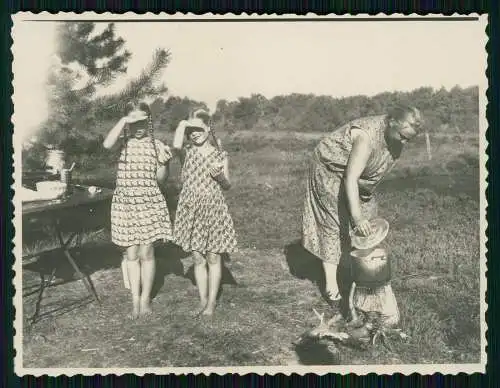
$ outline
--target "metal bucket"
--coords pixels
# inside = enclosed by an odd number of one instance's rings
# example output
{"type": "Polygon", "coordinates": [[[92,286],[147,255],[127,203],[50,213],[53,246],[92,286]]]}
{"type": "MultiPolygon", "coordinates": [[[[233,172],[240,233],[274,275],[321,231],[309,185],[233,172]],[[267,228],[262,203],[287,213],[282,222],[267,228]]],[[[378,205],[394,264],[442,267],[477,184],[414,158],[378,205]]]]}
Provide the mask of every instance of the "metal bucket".
{"type": "Polygon", "coordinates": [[[355,250],[351,252],[350,257],[351,276],[353,281],[360,287],[374,288],[382,286],[389,283],[391,279],[391,269],[390,260],[388,256],[388,252],[383,248],[375,248],[367,250],[355,250]]]}

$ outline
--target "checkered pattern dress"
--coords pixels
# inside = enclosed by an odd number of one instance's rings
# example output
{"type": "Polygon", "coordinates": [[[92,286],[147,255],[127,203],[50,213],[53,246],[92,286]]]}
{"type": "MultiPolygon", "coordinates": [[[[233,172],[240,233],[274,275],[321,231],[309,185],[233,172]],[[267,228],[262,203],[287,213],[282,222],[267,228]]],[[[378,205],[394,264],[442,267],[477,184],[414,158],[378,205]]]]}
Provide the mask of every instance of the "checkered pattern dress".
{"type": "MultiPolygon", "coordinates": [[[[140,139],[130,138],[121,151],[118,166],[116,185],[111,207],[111,224],[112,240],[115,245],[125,247],[142,244],[150,244],[160,240],[172,240],[172,229],[170,217],[165,198],[159,188],[156,177],[157,166],[156,155],[151,137],[147,136],[140,139]]],[[[159,140],[155,140],[157,148],[163,145],[159,140]]],[[[171,157],[170,151],[166,148],[167,155],[171,157]]]]}
{"type": "Polygon", "coordinates": [[[210,154],[204,155],[198,151],[195,146],[187,150],[181,176],[183,186],[179,197],[174,226],[174,242],[186,252],[196,251],[204,254],[208,252],[213,253],[226,253],[235,252],[237,243],[233,222],[221,188],[218,182],[213,179],[209,172],[212,165],[223,163],[223,158],[220,152],[214,149],[210,154]]]}

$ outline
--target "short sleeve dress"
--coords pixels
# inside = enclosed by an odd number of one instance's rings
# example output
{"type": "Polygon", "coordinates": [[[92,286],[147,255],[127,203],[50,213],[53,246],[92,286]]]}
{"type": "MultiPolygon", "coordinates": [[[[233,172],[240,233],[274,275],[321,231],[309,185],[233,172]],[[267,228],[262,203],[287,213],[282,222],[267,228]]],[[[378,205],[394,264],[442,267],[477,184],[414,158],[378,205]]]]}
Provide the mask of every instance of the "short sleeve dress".
{"type": "Polygon", "coordinates": [[[233,222],[222,190],[219,184],[210,174],[210,167],[223,162],[223,155],[216,149],[206,155],[202,153],[195,147],[190,147],[186,151],[181,174],[182,186],[177,207],[174,224],[174,237],[173,242],[182,248],[185,252],[216,253],[230,253],[236,251],[237,241],[233,222]]]}
{"type": "MultiPolygon", "coordinates": [[[[147,136],[140,139],[130,138],[120,152],[116,184],[111,207],[111,230],[113,244],[123,247],[128,247],[133,245],[150,244],[160,240],[172,240],[172,227],[169,213],[165,198],[161,192],[157,182],[156,173],[158,166],[157,158],[151,137],[147,136]]],[[[161,147],[165,150],[168,158],[172,157],[170,150],[160,141],[155,139],[157,150],[161,147]]]]}
{"type": "Polygon", "coordinates": [[[373,194],[378,184],[394,165],[396,160],[389,150],[385,141],[386,115],[366,117],[352,121],[340,127],[324,138],[318,145],[313,152],[309,168],[307,186],[303,212],[302,237],[303,246],[314,255],[324,261],[338,264],[343,251],[350,248],[349,232],[351,228],[347,199],[343,183],[343,179],[353,144],[351,133],[354,128],[363,131],[370,139],[372,151],[365,168],[359,180],[360,201],[363,213],[366,217],[371,218],[375,217],[377,213],[377,206],[373,194]]]}

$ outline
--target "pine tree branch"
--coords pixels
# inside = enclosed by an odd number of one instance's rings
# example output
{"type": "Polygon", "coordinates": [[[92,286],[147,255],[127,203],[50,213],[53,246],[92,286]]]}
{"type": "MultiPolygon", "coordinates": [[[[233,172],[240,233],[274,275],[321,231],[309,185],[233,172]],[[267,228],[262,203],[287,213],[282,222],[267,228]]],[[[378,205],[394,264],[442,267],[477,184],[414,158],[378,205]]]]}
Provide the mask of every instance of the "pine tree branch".
{"type": "Polygon", "coordinates": [[[132,80],[118,93],[108,96],[103,96],[96,99],[96,114],[112,113],[122,113],[128,103],[132,101],[137,101],[140,99],[157,94],[163,94],[168,90],[166,85],[162,84],[155,86],[155,81],[157,81],[163,70],[168,64],[170,60],[170,53],[163,49],[158,49],[153,56],[152,62],[141,73],[138,77],[132,80]]]}

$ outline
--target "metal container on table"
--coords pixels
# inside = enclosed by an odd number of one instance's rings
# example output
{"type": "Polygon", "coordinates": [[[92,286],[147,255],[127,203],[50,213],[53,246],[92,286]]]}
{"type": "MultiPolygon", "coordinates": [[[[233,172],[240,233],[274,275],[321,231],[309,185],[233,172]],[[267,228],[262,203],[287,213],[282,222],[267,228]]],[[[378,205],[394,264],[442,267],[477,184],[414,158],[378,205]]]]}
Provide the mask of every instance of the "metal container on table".
{"type": "Polygon", "coordinates": [[[65,155],[64,151],[55,149],[54,149],[47,151],[47,157],[45,161],[46,165],[50,171],[54,174],[56,174],[61,171],[64,167],[65,163],[65,155]]]}
{"type": "Polygon", "coordinates": [[[72,191],[72,185],[71,187],[72,179],[72,173],[71,169],[63,168],[60,171],[60,180],[61,182],[66,184],[67,189],[66,190],[66,194],[70,194],[72,191]]]}

